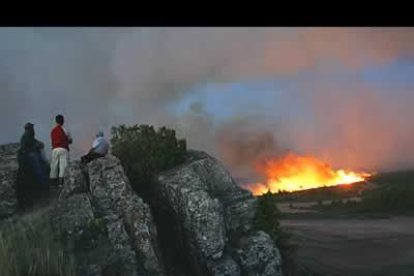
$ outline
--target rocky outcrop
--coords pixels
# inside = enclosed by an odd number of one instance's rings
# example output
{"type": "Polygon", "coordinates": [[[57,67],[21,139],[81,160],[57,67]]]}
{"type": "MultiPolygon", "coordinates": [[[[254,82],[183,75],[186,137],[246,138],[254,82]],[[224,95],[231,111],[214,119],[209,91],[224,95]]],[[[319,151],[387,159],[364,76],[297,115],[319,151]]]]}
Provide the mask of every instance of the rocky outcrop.
{"type": "Polygon", "coordinates": [[[113,156],[110,156],[93,161],[83,169],[79,162],[71,162],[66,173],[64,187],[59,196],[55,212],[52,220],[56,230],[67,239],[76,257],[79,275],[90,275],[161,276],[165,275],[164,268],[160,256],[157,240],[157,230],[148,205],[140,198],[133,191],[118,159],[113,156]]]}
{"type": "Polygon", "coordinates": [[[262,275],[264,276],[281,275],[281,257],[279,252],[275,246],[274,246],[270,236],[262,231],[258,231],[241,238],[238,242],[235,249],[235,257],[240,266],[243,275],[262,275]]]}
{"type": "Polygon", "coordinates": [[[18,165],[17,154],[20,146],[17,142],[13,144],[1,145],[0,148],[0,213],[0,218],[4,218],[13,215],[17,210],[18,201],[17,200],[15,188],[16,186],[16,178],[18,170],[18,165]]]}
{"type": "MultiPolygon", "coordinates": [[[[64,185],[56,200],[52,201],[54,205],[51,214],[51,221],[56,234],[66,241],[75,258],[78,276],[258,276],[281,276],[281,259],[278,249],[267,233],[254,230],[252,223],[257,203],[252,194],[236,185],[231,176],[217,160],[205,153],[189,150],[184,164],[159,174],[149,186],[149,191],[144,196],[145,202],[132,188],[119,160],[111,155],[93,161],[85,167],[78,161],[70,162],[66,172],[64,185]]],[[[18,166],[17,158],[18,144],[0,146],[0,216],[10,216],[16,211],[17,205],[15,183],[18,166]]]]}
{"type": "Polygon", "coordinates": [[[171,217],[171,225],[176,251],[172,254],[177,254],[181,256],[182,263],[186,263],[191,266],[194,275],[219,276],[217,275],[271,276],[282,275],[280,253],[267,233],[253,231],[252,219],[254,216],[256,201],[250,192],[242,189],[234,182],[231,176],[218,161],[205,153],[196,151],[189,151],[187,159],[183,165],[158,175],[151,186],[150,203],[159,219],[171,217]]]}

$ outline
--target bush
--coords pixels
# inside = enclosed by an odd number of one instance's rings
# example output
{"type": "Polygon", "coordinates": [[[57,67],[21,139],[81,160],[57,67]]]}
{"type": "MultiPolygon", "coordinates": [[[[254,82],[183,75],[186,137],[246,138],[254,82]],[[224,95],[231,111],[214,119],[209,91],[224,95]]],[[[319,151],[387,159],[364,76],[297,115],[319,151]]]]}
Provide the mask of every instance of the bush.
{"type": "Polygon", "coordinates": [[[156,131],[153,126],[143,125],[136,125],[128,127],[122,125],[117,127],[113,127],[111,131],[112,136],[111,141],[112,147],[112,151],[121,161],[127,175],[130,180],[132,185],[137,192],[145,193],[147,190],[147,186],[151,181],[153,176],[160,172],[171,168],[183,162],[185,157],[186,149],[186,142],[184,139],[180,140],[176,138],[176,134],[174,130],[162,127],[156,131]]]}
{"type": "Polygon", "coordinates": [[[378,212],[388,213],[409,214],[414,214],[414,188],[409,185],[400,185],[398,186],[385,186],[382,188],[368,192],[363,195],[362,207],[365,211],[378,212]]]}
{"type": "Polygon", "coordinates": [[[281,254],[282,260],[283,272],[285,276],[298,275],[300,269],[295,257],[295,255],[297,248],[293,243],[291,238],[291,234],[284,231],[280,228],[279,220],[281,216],[281,213],[278,208],[276,202],[276,197],[269,190],[268,192],[258,197],[258,202],[256,215],[254,219],[254,223],[256,230],[261,230],[268,233],[279,249],[281,254]]]}
{"type": "Polygon", "coordinates": [[[399,214],[410,215],[414,214],[414,173],[413,169],[408,171],[400,171],[385,173],[381,173],[373,176],[370,181],[378,186],[372,190],[367,190],[362,193],[362,201],[361,203],[363,211],[390,214],[399,214]]]}
{"type": "Polygon", "coordinates": [[[49,216],[42,211],[38,211],[37,213],[26,215],[3,225],[0,235],[0,270],[2,276],[75,276],[74,264],[72,258],[67,252],[64,246],[56,237],[53,233],[49,220],[49,216]]]}

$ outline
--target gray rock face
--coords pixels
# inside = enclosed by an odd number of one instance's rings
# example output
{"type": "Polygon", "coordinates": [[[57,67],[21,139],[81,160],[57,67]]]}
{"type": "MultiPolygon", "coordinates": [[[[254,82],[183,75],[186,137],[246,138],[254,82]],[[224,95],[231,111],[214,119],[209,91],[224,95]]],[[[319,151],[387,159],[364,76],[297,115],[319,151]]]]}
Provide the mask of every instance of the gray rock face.
{"type": "Polygon", "coordinates": [[[223,217],[221,215],[222,207],[218,200],[211,198],[207,192],[203,190],[202,183],[194,172],[189,171],[185,174],[170,175],[165,178],[162,176],[158,177],[158,183],[163,183],[155,187],[158,191],[160,196],[165,196],[162,202],[171,208],[171,212],[178,217],[181,221],[182,226],[186,232],[187,236],[192,242],[190,245],[194,247],[193,253],[203,258],[207,258],[221,253],[224,249],[225,230],[223,217]]]}
{"type": "MultiPolygon", "coordinates": [[[[281,259],[278,249],[266,233],[253,230],[252,220],[254,216],[257,202],[251,193],[239,187],[233,180],[231,176],[219,162],[205,153],[190,150],[184,164],[156,176],[146,197],[150,205],[146,204],[133,190],[118,159],[110,155],[93,161],[84,167],[79,161],[70,162],[66,172],[64,186],[54,204],[51,219],[52,224],[57,234],[66,239],[75,257],[78,276],[248,276],[282,276],[281,267],[281,259]],[[160,247],[161,242],[164,255],[176,255],[177,259],[162,259],[160,247]],[[157,228],[152,212],[156,213],[157,228]]],[[[0,145],[0,218],[16,213],[17,203],[15,192],[15,181],[18,168],[17,154],[20,144],[0,145]]]]}
{"type": "Polygon", "coordinates": [[[60,193],[55,212],[52,220],[55,227],[67,237],[76,255],[79,275],[88,275],[161,276],[165,275],[158,248],[156,227],[149,207],[142,199],[137,196],[130,186],[119,160],[112,155],[93,161],[84,169],[79,162],[71,162],[66,172],[64,187],[60,193]]]}
{"type": "Polygon", "coordinates": [[[182,258],[187,261],[196,275],[214,275],[275,276],[281,275],[281,259],[277,249],[267,234],[263,233],[268,239],[260,235],[260,239],[252,234],[252,219],[255,214],[256,200],[251,193],[239,187],[233,180],[230,174],[215,159],[203,152],[190,151],[186,162],[182,165],[169,171],[159,174],[151,187],[151,206],[164,212],[161,216],[172,216],[178,229],[174,237],[177,241],[177,254],[181,254],[182,258]],[[233,244],[246,240],[251,242],[241,245],[240,250],[255,253],[255,248],[269,249],[260,253],[263,257],[258,264],[247,262],[234,252],[239,252],[233,249],[233,244]],[[265,270],[259,270],[257,266],[263,266],[265,270]]]}
{"type": "Polygon", "coordinates": [[[18,169],[18,165],[17,154],[20,146],[17,142],[13,144],[1,145],[0,148],[0,218],[4,218],[13,215],[17,210],[17,201],[15,189],[15,183],[18,169]]]}
{"type": "Polygon", "coordinates": [[[235,251],[235,257],[240,266],[243,275],[266,276],[282,276],[281,263],[281,257],[279,251],[275,246],[269,235],[260,230],[242,238],[238,242],[237,248],[235,251]]]}
{"type": "Polygon", "coordinates": [[[119,160],[113,156],[106,156],[108,157],[98,159],[90,163],[87,168],[89,180],[90,189],[94,204],[97,206],[97,212],[104,216],[115,215],[122,218],[123,226],[128,234],[133,249],[141,258],[140,260],[143,264],[144,268],[148,273],[148,275],[164,275],[164,269],[160,257],[157,238],[157,231],[149,206],[143,202],[143,200],[135,194],[131,187],[119,160]]]}
{"type": "Polygon", "coordinates": [[[80,193],[88,193],[87,178],[87,173],[83,170],[83,166],[81,165],[80,161],[70,161],[68,167],[68,168],[65,172],[65,184],[62,189],[59,195],[62,198],[67,198],[73,195],[80,193]]]}
{"type": "Polygon", "coordinates": [[[208,268],[211,274],[211,275],[218,276],[228,276],[241,275],[240,268],[238,264],[228,255],[223,256],[225,257],[218,259],[220,260],[210,262],[208,265],[209,266],[208,268]]]}
{"type": "Polygon", "coordinates": [[[59,233],[64,233],[74,238],[79,237],[84,229],[88,227],[95,217],[93,213],[91,204],[88,195],[85,193],[79,193],[81,194],[76,194],[66,200],[59,201],[55,210],[56,214],[53,218],[56,229],[59,233]]]}

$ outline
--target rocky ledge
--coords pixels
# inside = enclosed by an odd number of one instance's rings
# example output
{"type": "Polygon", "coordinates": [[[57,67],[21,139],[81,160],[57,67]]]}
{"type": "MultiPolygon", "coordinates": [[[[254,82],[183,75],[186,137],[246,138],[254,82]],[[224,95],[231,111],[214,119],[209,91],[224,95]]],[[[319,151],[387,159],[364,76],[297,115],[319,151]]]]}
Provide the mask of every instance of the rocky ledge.
{"type": "Polygon", "coordinates": [[[231,176],[217,160],[203,152],[189,150],[185,163],[171,170],[159,174],[153,181],[149,201],[157,221],[160,221],[160,241],[168,240],[167,235],[173,237],[168,246],[174,248],[172,252],[176,257],[177,261],[188,266],[187,270],[191,275],[232,276],[242,275],[249,276],[271,276],[282,275],[281,268],[281,259],[279,251],[267,233],[253,230],[252,220],[255,214],[256,200],[251,193],[239,187],[234,181],[231,176]]]}
{"type": "MultiPolygon", "coordinates": [[[[57,199],[51,215],[51,221],[57,235],[66,240],[69,247],[75,257],[77,275],[84,276],[195,276],[281,276],[281,258],[277,247],[266,233],[253,230],[252,219],[255,214],[256,199],[251,193],[239,187],[233,180],[231,176],[217,160],[203,152],[189,151],[184,164],[156,176],[143,200],[132,188],[118,159],[111,155],[94,161],[84,167],[78,161],[70,162],[66,175],[64,186],[57,199]]],[[[17,155],[18,144],[0,146],[0,214],[3,218],[16,212],[17,202],[14,189],[14,183],[17,171],[17,155]]]]}
{"type": "Polygon", "coordinates": [[[79,275],[95,275],[103,276],[107,275],[134,276],[152,275],[157,276],[166,275],[161,258],[157,240],[157,230],[149,206],[133,191],[118,159],[112,155],[92,162],[83,168],[79,162],[72,162],[68,168],[65,179],[64,187],[61,192],[54,213],[51,217],[57,233],[67,238],[76,258],[79,275]]]}

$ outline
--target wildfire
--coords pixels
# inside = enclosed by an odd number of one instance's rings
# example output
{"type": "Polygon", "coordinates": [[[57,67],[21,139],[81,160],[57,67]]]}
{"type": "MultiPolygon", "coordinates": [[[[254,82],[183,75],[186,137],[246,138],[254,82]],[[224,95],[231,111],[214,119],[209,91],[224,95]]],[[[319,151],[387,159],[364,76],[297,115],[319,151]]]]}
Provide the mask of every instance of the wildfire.
{"type": "Polygon", "coordinates": [[[298,156],[292,153],[290,153],[281,158],[267,160],[256,165],[256,169],[265,175],[267,180],[267,184],[259,183],[255,183],[248,186],[252,193],[256,195],[262,194],[268,191],[275,192],[279,190],[292,191],[316,188],[326,186],[332,186],[342,184],[349,184],[363,181],[372,174],[362,172],[360,173],[343,170],[334,170],[327,164],[322,161],[310,156],[298,156]]]}

